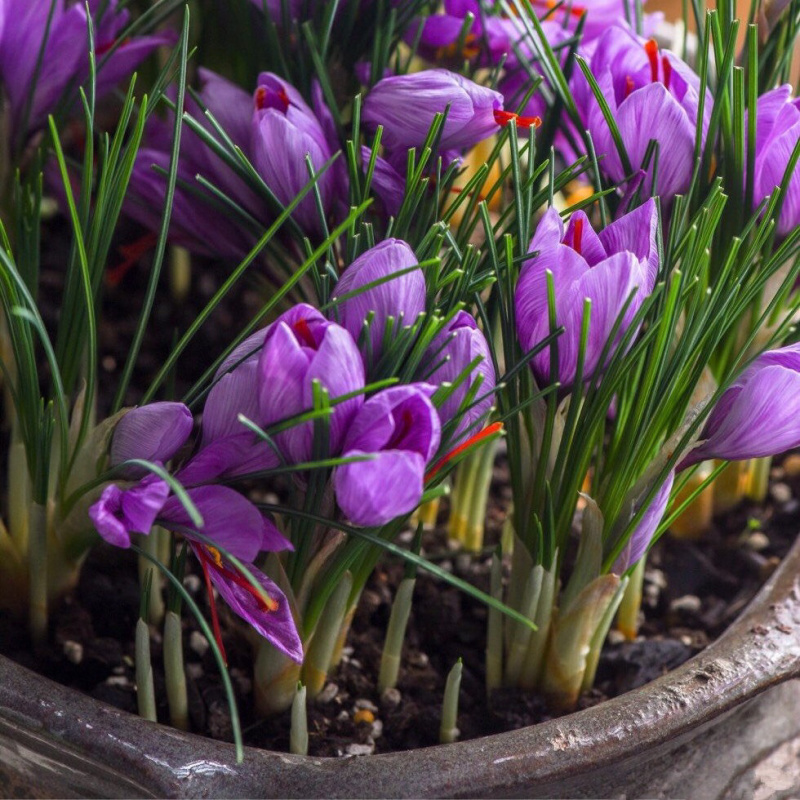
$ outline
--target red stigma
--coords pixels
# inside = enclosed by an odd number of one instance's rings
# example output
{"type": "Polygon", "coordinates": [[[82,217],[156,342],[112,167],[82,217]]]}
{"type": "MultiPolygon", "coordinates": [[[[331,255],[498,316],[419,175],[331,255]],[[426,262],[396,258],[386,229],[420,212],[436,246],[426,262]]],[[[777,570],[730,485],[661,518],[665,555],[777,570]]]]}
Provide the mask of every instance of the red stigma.
{"type": "Polygon", "coordinates": [[[496,422],[477,433],[455,448],[438,461],[425,476],[425,482],[431,480],[446,464],[461,453],[477,444],[483,440],[501,431],[503,427],[503,422],[496,422]]]}
{"type": "Polygon", "coordinates": [[[644,48],[650,63],[651,73],[651,80],[653,83],[658,82],[658,44],[654,39],[650,39],[645,43],[644,48]]]}
{"type": "Polygon", "coordinates": [[[259,86],[256,91],[255,96],[255,104],[257,109],[262,110],[269,108],[274,108],[285,114],[290,104],[288,95],[284,87],[282,87],[276,91],[270,92],[265,86],[259,86]]]}
{"type": "Polygon", "coordinates": [[[575,252],[580,255],[581,253],[581,247],[583,227],[584,222],[582,218],[579,218],[575,220],[573,231],[573,242],[572,247],[575,252]]]}
{"type": "Polygon", "coordinates": [[[209,604],[212,620],[212,626],[215,640],[218,646],[226,667],[228,662],[226,652],[224,648],[216,605],[214,596],[213,587],[208,566],[208,558],[202,548],[197,548],[196,552],[200,557],[200,561],[204,576],[208,596],[209,604]]]}
{"type": "Polygon", "coordinates": [[[292,329],[300,342],[313,349],[317,349],[317,345],[306,319],[301,319],[293,324],[292,329]]]}
{"type": "Polygon", "coordinates": [[[108,286],[117,286],[123,279],[130,269],[138,263],[141,257],[156,245],[158,237],[155,233],[147,233],[142,236],[131,243],[119,246],[118,251],[123,257],[123,261],[112,268],[108,269],[105,276],[105,281],[108,286]]]}
{"type": "Polygon", "coordinates": [[[662,56],[661,63],[662,63],[663,75],[664,76],[663,81],[665,88],[669,89],[671,80],[672,71],[672,67],[669,61],[666,56],[662,56]]]}
{"type": "Polygon", "coordinates": [[[532,127],[539,128],[542,123],[541,119],[537,116],[521,116],[512,112],[497,109],[493,111],[495,122],[502,127],[506,127],[512,120],[516,120],[516,124],[517,128],[528,129],[532,127]]]}
{"type": "Polygon", "coordinates": [[[625,90],[624,99],[626,99],[633,91],[635,87],[633,79],[627,75],[625,83],[625,90]]]}

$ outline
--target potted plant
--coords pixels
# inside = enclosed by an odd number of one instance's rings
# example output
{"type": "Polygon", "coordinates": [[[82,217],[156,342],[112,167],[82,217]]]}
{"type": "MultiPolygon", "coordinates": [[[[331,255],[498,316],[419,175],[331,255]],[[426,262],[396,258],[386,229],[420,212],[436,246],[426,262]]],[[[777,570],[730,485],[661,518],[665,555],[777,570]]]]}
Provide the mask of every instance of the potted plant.
{"type": "MultiPolygon", "coordinates": [[[[797,673],[794,549],[744,617],[704,653],[646,688],[516,733],[419,752],[340,762],[308,758],[307,709],[338,665],[356,609],[380,557],[388,551],[408,564],[393,603],[378,684],[394,686],[417,569],[426,569],[486,604],[486,690],[536,692],[557,712],[570,713],[594,683],[608,631],[636,637],[647,552],[731,463],[749,464],[750,494],[763,495],[770,457],[800,445],[797,409],[800,357],[793,326],[798,306],[798,106],[787,84],[798,3],[766,6],[740,52],[733,7],[694,16],[699,32],[692,66],[649,36],[659,22],[635,3],[542,9],[526,0],[496,3],[244,3],[233,14],[208,5],[193,29],[191,9],[163,0],[130,22],[116,4],[51,6],[43,1],[1,31],[3,53],[12,54],[21,34],[41,43],[31,69],[2,66],[9,126],[2,263],[9,454],[8,527],[0,532],[5,613],[27,621],[33,651],[47,647],[50,617],[98,539],[138,553],[142,598],[134,639],[139,715],[156,720],[151,633],[159,629],[169,717],[176,728],[189,728],[182,610],[196,618],[232,701],[226,649],[232,622],[219,622],[216,597],[248,626],[255,710],[262,717],[291,711],[290,756],[244,751],[236,704],[229,703],[235,748],[169,732],[90,703],[4,662],[10,780],[26,780],[30,749],[49,752],[63,734],[74,792],[170,794],[587,794],[678,790],[671,754],[690,735],[698,751],[729,735],[739,714],[763,715],[794,696],[792,684],[742,704],[797,673]],[[425,514],[453,485],[452,514],[478,551],[497,442],[502,435],[512,502],[501,543],[484,559],[490,584],[482,591],[425,556],[422,522],[405,535],[412,513],[425,514]],[[111,393],[97,374],[106,266],[123,214],[145,229],[131,260],[156,247],[140,300],[129,301],[131,341],[111,393]],[[169,251],[173,293],[216,264],[236,264],[147,378],[133,377],[154,311],[164,316],[158,281],[169,251]],[[45,184],[66,213],[62,307],[57,318],[40,296],[41,205],[45,184]],[[260,298],[251,319],[198,366],[187,357],[206,321],[236,299],[240,279],[259,274],[260,298]],[[108,135],[100,132],[104,94],[156,47],[172,45],[146,97],[130,82],[108,135]],[[79,25],[72,71],[52,72],[56,51],[79,25]],[[209,622],[185,583],[192,573],[207,590],[209,622]],[[31,700],[46,691],[61,699],[36,722],[31,700]],[[230,59],[229,41],[267,41],[230,59]],[[164,738],[171,751],[129,748],[164,738]],[[149,33],[173,14],[176,32],[149,33]],[[194,80],[193,40],[202,58],[194,80]]],[[[445,686],[441,741],[456,739],[460,665],[445,686]]],[[[781,718],[764,737],[785,745],[797,732],[781,718]]]]}

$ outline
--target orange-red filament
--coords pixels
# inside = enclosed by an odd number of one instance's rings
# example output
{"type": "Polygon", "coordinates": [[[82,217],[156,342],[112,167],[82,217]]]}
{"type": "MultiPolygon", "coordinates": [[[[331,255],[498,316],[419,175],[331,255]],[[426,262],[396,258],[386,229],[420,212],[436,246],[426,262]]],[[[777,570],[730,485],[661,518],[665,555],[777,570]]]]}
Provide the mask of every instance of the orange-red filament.
{"type": "Polygon", "coordinates": [[[426,482],[430,480],[450,461],[461,453],[477,444],[481,441],[501,431],[503,427],[503,422],[496,422],[477,433],[455,448],[438,461],[433,467],[425,476],[426,482]]]}
{"type": "Polygon", "coordinates": [[[537,128],[541,126],[542,122],[538,116],[523,116],[510,112],[502,110],[494,110],[494,118],[496,123],[502,127],[506,127],[512,120],[515,120],[517,128],[529,129],[531,127],[537,128]]]}

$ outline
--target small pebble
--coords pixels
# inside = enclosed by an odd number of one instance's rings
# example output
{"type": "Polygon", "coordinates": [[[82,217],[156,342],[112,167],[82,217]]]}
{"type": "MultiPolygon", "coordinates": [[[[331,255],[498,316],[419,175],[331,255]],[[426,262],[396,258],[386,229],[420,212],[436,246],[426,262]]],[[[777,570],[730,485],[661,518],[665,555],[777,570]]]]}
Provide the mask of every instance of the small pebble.
{"type": "Polygon", "coordinates": [[[129,679],[125,676],[112,675],[105,680],[105,684],[109,686],[124,687],[128,687],[130,683],[129,679]]]}
{"type": "Polygon", "coordinates": [[[460,574],[470,573],[472,567],[473,559],[471,555],[467,553],[456,555],[455,562],[456,571],[460,574]]]}
{"type": "Polygon", "coordinates": [[[692,637],[688,635],[681,635],[680,638],[681,643],[687,646],[691,646],[693,642],[692,637]]]}
{"type": "Polygon", "coordinates": [[[124,665],[118,665],[112,668],[112,674],[117,675],[124,675],[126,670],[126,669],[124,665]]]}
{"type": "Polygon", "coordinates": [[[373,741],[372,743],[363,744],[353,743],[348,745],[345,751],[348,756],[360,756],[371,755],[375,749],[375,745],[373,741]]]}
{"type": "Polygon", "coordinates": [[[185,576],[183,582],[184,586],[190,594],[197,594],[201,587],[201,579],[196,575],[190,574],[185,576]]]}
{"type": "Polygon", "coordinates": [[[348,658],[353,655],[354,650],[352,646],[346,646],[342,649],[341,653],[343,658],[348,658]]]}
{"type": "Polygon", "coordinates": [[[408,657],[408,661],[409,665],[420,668],[427,668],[430,662],[428,656],[423,652],[412,652],[408,657]]]}
{"type": "Polygon", "coordinates": [[[372,724],[371,737],[374,739],[380,738],[383,734],[383,723],[380,719],[376,719],[372,724]]]}
{"type": "Polygon", "coordinates": [[[76,665],[82,663],[84,651],[82,644],[71,640],[66,640],[63,645],[63,652],[68,661],[76,665]]]}
{"type": "Polygon", "coordinates": [[[651,584],[659,589],[663,589],[667,587],[667,581],[663,571],[659,569],[652,568],[645,571],[645,582],[651,584]]]}
{"type": "Polygon", "coordinates": [[[209,649],[209,643],[205,636],[198,631],[193,631],[190,636],[189,643],[190,649],[202,658],[209,649]]]}
{"type": "Polygon", "coordinates": [[[749,536],[746,542],[746,546],[751,550],[757,552],[764,550],[770,545],[770,541],[767,535],[762,532],[758,531],[749,536]]]}
{"type": "Polygon", "coordinates": [[[397,708],[400,704],[402,700],[402,694],[395,686],[385,689],[381,696],[381,705],[386,709],[391,710],[397,708]]]}
{"type": "Polygon", "coordinates": [[[700,610],[702,603],[700,599],[694,595],[686,595],[672,601],[670,605],[670,610],[674,612],[682,612],[695,613],[700,610]]]}
{"type": "Polygon", "coordinates": [[[337,696],[339,689],[338,685],[333,682],[328,682],[324,687],[317,697],[317,702],[320,704],[326,704],[332,701],[337,696]]]}
{"type": "Polygon", "coordinates": [[[252,681],[244,670],[237,668],[232,668],[230,671],[230,676],[236,684],[240,692],[244,695],[249,695],[252,691],[252,681]]]}
{"type": "Polygon", "coordinates": [[[617,645],[621,644],[626,641],[625,635],[620,631],[616,629],[613,629],[608,632],[607,639],[608,644],[613,645],[617,645]]]}
{"type": "Polygon", "coordinates": [[[197,680],[201,678],[203,674],[204,670],[202,664],[195,662],[189,662],[185,664],[185,670],[188,677],[193,680],[197,680]]]}
{"type": "Polygon", "coordinates": [[[350,715],[347,710],[342,710],[336,718],[337,722],[346,722],[350,720],[350,715]]]}
{"type": "Polygon", "coordinates": [[[360,698],[355,700],[354,707],[356,711],[365,710],[372,712],[374,714],[378,712],[378,707],[372,702],[366,698],[360,698]]]}
{"type": "Polygon", "coordinates": [[[358,659],[350,658],[349,657],[348,662],[352,668],[358,670],[362,669],[362,665],[360,661],[358,659]]]}
{"type": "Polygon", "coordinates": [[[793,454],[786,457],[783,462],[783,469],[787,477],[795,477],[800,476],[800,454],[793,454]]]}
{"type": "Polygon", "coordinates": [[[770,493],[773,499],[776,503],[783,504],[789,502],[792,498],[791,488],[786,483],[775,483],[770,488],[770,493]]]}

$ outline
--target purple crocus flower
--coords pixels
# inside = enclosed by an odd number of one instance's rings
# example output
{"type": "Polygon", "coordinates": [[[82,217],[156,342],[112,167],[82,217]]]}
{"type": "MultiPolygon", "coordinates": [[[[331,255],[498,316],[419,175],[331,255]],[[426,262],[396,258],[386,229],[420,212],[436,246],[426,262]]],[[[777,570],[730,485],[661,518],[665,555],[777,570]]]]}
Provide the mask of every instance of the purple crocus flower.
{"type": "MultiPolygon", "coordinates": [[[[588,44],[593,43],[608,29],[614,27],[630,27],[628,20],[632,22],[636,19],[636,0],[593,0],[585,2],[565,3],[561,8],[555,8],[556,4],[547,0],[534,0],[533,6],[550,8],[546,18],[559,24],[571,34],[575,33],[579,23],[583,20],[582,37],[581,45],[584,49],[588,44]]],[[[643,32],[646,37],[652,35],[664,17],[663,13],[655,13],[643,14],[643,32]]],[[[647,0],[640,3],[643,7],[647,0]]]]}
{"type": "MultiPolygon", "coordinates": [[[[659,143],[657,191],[666,207],[674,196],[689,189],[694,163],[694,151],[698,116],[700,79],[686,64],[668,50],[660,54],[655,40],[643,41],[627,29],[612,26],[602,34],[590,62],[590,68],[617,124],[621,138],[633,169],[640,168],[651,138],[659,143]]],[[[601,167],[613,181],[620,182],[628,177],[602,112],[583,74],[576,71],[572,84],[575,101],[583,122],[592,135],[601,167]]],[[[707,91],[701,137],[705,141],[712,105],[711,93],[707,91]]],[[[647,194],[652,192],[653,166],[651,162],[643,189],[647,194]]]]}
{"type": "Polygon", "coordinates": [[[383,79],[374,86],[364,102],[362,117],[367,126],[374,130],[379,125],[384,126],[382,142],[389,151],[397,152],[423,145],[437,112],[442,114],[449,108],[441,134],[439,145],[441,151],[452,151],[471,147],[496,132],[499,126],[507,123],[512,115],[503,111],[503,98],[499,93],[445,69],[435,69],[410,74],[391,76],[383,79]]]}
{"type": "Polygon", "coordinates": [[[129,459],[139,459],[164,463],[170,460],[187,440],[192,431],[193,421],[191,412],[185,404],[174,402],[156,402],[132,409],[123,416],[115,426],[110,451],[110,465],[115,466],[129,459]]]}
{"type": "Polygon", "coordinates": [[[800,343],[761,353],[722,395],[709,416],[701,435],[699,445],[693,449],[678,467],[682,469],[707,459],[740,460],[770,456],[800,446],[800,411],[797,406],[800,395],[800,343]]]}
{"type": "MultiPolygon", "coordinates": [[[[344,328],[327,320],[319,311],[306,304],[299,304],[282,315],[269,327],[259,361],[259,407],[262,424],[266,427],[313,409],[313,386],[316,382],[327,391],[331,401],[364,388],[365,377],[362,359],[354,340],[344,328]]],[[[275,435],[274,439],[288,463],[300,463],[311,459],[314,423],[309,421],[275,435]]],[[[330,433],[330,455],[338,454],[352,419],[364,401],[362,393],[335,404],[329,419],[330,433]]]]}
{"type": "MultiPolygon", "coordinates": [[[[575,380],[580,342],[584,300],[592,300],[589,334],[584,359],[583,376],[586,380],[605,365],[599,363],[602,352],[624,306],[633,293],[617,333],[614,346],[619,342],[645,298],[653,291],[658,267],[656,239],[658,220],[655,202],[651,199],[635,210],[622,217],[597,234],[582,210],[573,214],[566,232],[558,212],[552,207],[545,213],[530,244],[529,252],[539,252],[523,269],[515,294],[517,331],[522,350],[528,352],[549,335],[547,272],[552,272],[557,325],[566,329],[558,339],[558,380],[567,387],[575,380]]],[[[549,346],[532,359],[531,366],[539,384],[547,384],[550,379],[550,350],[549,346]]]]}
{"type": "MultiPolygon", "coordinates": [[[[4,0],[0,5],[0,15],[5,22],[0,33],[0,77],[8,102],[8,113],[13,139],[20,145],[28,135],[45,126],[48,114],[53,113],[67,88],[89,78],[89,50],[87,16],[84,3],[60,0],[4,0]],[[36,66],[41,50],[42,56],[38,75],[36,66]]],[[[111,88],[121,79],[129,76],[138,63],[160,45],[172,41],[172,37],[163,34],[132,39],[123,43],[103,62],[103,54],[111,49],[128,18],[128,12],[117,8],[116,0],[105,3],[94,0],[89,4],[95,30],[95,49],[98,62],[102,67],[98,73],[97,90],[101,94],[111,88]]]]}
{"type": "MultiPolygon", "coordinates": [[[[252,142],[253,162],[267,185],[282,204],[288,205],[311,180],[307,164],[308,157],[315,172],[319,173],[332,154],[327,137],[320,121],[295,88],[272,73],[261,73],[254,98],[252,142]]],[[[294,212],[294,217],[307,232],[319,232],[322,227],[313,192],[308,194],[294,212]]],[[[336,186],[332,174],[328,170],[317,182],[324,210],[330,210],[336,186]]]]}
{"type": "Polygon", "coordinates": [[[675,472],[672,470],[659,488],[612,568],[612,572],[621,575],[629,568],[638,562],[648,549],[655,533],[665,514],[674,482],[675,472]]]}
{"type": "Polygon", "coordinates": [[[466,311],[459,311],[436,336],[429,347],[418,371],[418,379],[436,385],[447,383],[457,385],[438,410],[443,426],[458,416],[458,421],[454,431],[449,438],[448,446],[452,447],[476,431],[478,423],[487,416],[492,406],[492,393],[495,387],[496,377],[488,343],[472,317],[466,311]],[[477,382],[479,382],[469,407],[461,412],[462,405],[477,382]]]}
{"type": "Polygon", "coordinates": [[[340,323],[357,342],[369,315],[373,315],[369,330],[370,349],[363,351],[371,353],[371,362],[375,363],[380,359],[384,338],[387,333],[387,325],[392,322],[387,334],[396,335],[399,327],[411,325],[425,309],[426,289],[424,276],[412,249],[406,242],[396,239],[389,239],[364,252],[344,271],[332,294],[332,299],[352,295],[338,304],[334,310],[340,323]],[[377,281],[384,282],[359,292],[363,288],[377,281]]]}
{"type": "MultiPolygon", "coordinates": [[[[753,199],[755,208],[782,183],[787,166],[800,136],[800,99],[792,97],[792,86],[787,84],[761,95],[757,104],[757,123],[755,165],[753,180],[753,199]]],[[[800,223],[800,172],[796,169],[790,177],[776,229],[779,236],[784,237],[800,223]]]]}
{"type": "Polygon", "coordinates": [[[359,525],[372,526],[382,525],[415,509],[422,498],[426,465],[435,453],[440,442],[440,422],[438,413],[429,399],[436,387],[425,384],[411,384],[386,389],[367,400],[354,418],[344,442],[343,457],[373,455],[372,460],[347,463],[336,468],[333,480],[337,501],[348,519],[359,525]]]}

